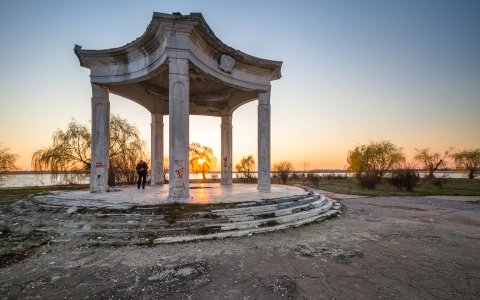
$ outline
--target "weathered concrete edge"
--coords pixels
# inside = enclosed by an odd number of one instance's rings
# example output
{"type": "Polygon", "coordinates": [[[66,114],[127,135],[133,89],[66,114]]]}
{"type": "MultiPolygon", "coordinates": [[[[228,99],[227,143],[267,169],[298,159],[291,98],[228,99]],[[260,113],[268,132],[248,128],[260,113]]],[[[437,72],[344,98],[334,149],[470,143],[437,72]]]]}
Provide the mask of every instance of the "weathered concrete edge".
{"type": "Polygon", "coordinates": [[[166,237],[154,239],[152,243],[159,244],[166,244],[188,242],[207,240],[216,239],[220,239],[232,237],[237,237],[250,235],[262,233],[266,233],[285,229],[297,227],[308,224],[313,222],[320,221],[324,220],[330,217],[335,216],[341,213],[341,204],[333,199],[327,198],[327,199],[331,200],[333,204],[332,209],[319,215],[295,221],[288,223],[281,224],[276,226],[256,228],[216,233],[204,235],[192,235],[186,236],[166,237]]]}

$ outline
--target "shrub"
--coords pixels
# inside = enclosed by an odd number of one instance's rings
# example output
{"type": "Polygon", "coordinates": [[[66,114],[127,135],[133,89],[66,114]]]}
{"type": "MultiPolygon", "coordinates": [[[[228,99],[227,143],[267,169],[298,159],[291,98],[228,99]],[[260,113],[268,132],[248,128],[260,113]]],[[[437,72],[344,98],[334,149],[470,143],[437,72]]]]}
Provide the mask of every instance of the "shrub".
{"type": "Polygon", "coordinates": [[[330,173],[332,174],[327,174],[322,177],[326,179],[331,179],[335,180],[337,179],[342,180],[347,178],[348,176],[345,174],[340,174],[330,173]]]}
{"type": "Polygon", "coordinates": [[[375,189],[380,180],[379,176],[374,172],[367,172],[369,173],[365,173],[361,174],[357,177],[359,185],[363,188],[369,189],[371,190],[375,189]]]}
{"type": "MultiPolygon", "coordinates": [[[[448,176],[449,175],[444,174],[442,177],[434,178],[430,179],[431,184],[436,187],[441,188],[443,188],[444,185],[448,176]]],[[[428,178],[427,179],[428,181],[428,178]]]]}
{"type": "Polygon", "coordinates": [[[413,189],[418,183],[420,179],[419,173],[410,168],[406,168],[404,169],[400,169],[393,171],[390,178],[389,179],[389,183],[394,186],[400,191],[403,187],[404,188],[408,191],[413,191],[413,189]]]}
{"type": "Polygon", "coordinates": [[[311,183],[316,186],[318,186],[320,181],[320,176],[316,174],[312,173],[308,173],[307,176],[307,180],[311,183]]]}
{"type": "Polygon", "coordinates": [[[284,185],[287,181],[290,174],[293,170],[293,166],[291,162],[289,161],[281,161],[278,163],[274,164],[274,169],[278,174],[284,185]]]}
{"type": "Polygon", "coordinates": [[[435,187],[443,188],[443,186],[445,182],[446,181],[444,177],[440,177],[442,178],[433,178],[431,181],[432,185],[437,186],[435,187]]]}

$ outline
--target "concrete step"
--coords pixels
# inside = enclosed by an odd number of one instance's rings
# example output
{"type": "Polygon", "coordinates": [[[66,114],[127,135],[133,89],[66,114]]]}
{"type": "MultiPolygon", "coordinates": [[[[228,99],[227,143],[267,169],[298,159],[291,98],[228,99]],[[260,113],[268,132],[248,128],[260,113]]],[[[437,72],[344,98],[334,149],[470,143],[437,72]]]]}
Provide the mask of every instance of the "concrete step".
{"type": "Polygon", "coordinates": [[[89,239],[92,243],[112,241],[118,240],[130,242],[137,239],[141,244],[142,240],[156,238],[154,243],[170,243],[248,235],[285,229],[324,219],[337,214],[341,213],[341,205],[336,201],[314,192],[309,192],[308,194],[240,203],[225,206],[221,209],[213,210],[207,207],[203,210],[190,213],[181,211],[177,214],[168,210],[164,215],[160,213],[164,211],[155,207],[140,211],[136,208],[128,210],[116,209],[110,209],[86,211],[82,209],[77,213],[69,215],[69,221],[58,223],[50,228],[38,228],[39,231],[51,232],[57,236],[70,237],[81,237],[89,239]]]}
{"type": "MultiPolygon", "coordinates": [[[[148,233],[156,236],[160,236],[164,237],[173,236],[186,235],[191,234],[192,230],[189,230],[185,228],[163,228],[159,227],[153,228],[146,228],[141,227],[132,229],[122,228],[96,229],[92,228],[87,230],[62,230],[58,231],[58,236],[63,237],[89,237],[96,236],[114,238],[118,238],[120,239],[126,236],[136,236],[148,233]]],[[[50,232],[55,230],[54,228],[50,232]]]]}
{"type": "Polygon", "coordinates": [[[228,216],[229,221],[230,223],[237,222],[249,221],[259,219],[270,219],[276,217],[287,215],[295,213],[302,211],[310,210],[324,205],[327,201],[325,197],[321,196],[316,200],[310,203],[309,201],[305,204],[297,205],[293,206],[293,205],[287,208],[279,209],[268,212],[255,212],[247,214],[239,214],[228,216]]]}
{"type": "Polygon", "coordinates": [[[300,226],[317,221],[319,221],[335,216],[341,211],[332,209],[318,215],[298,220],[269,227],[252,228],[243,230],[226,231],[222,232],[203,235],[189,235],[179,236],[163,237],[155,239],[153,242],[157,244],[164,244],[196,241],[214,239],[220,239],[232,237],[236,237],[249,235],[263,233],[271,232],[300,226]]]}
{"type": "Polygon", "coordinates": [[[251,214],[251,215],[268,213],[277,210],[295,206],[307,204],[315,201],[321,196],[317,194],[315,195],[309,195],[311,196],[306,195],[300,198],[297,198],[293,200],[278,203],[262,205],[245,207],[238,208],[224,209],[212,210],[212,213],[219,216],[223,216],[228,217],[238,215],[246,215],[251,214]]]}
{"type": "Polygon", "coordinates": [[[235,230],[239,230],[251,228],[256,228],[264,226],[271,226],[279,224],[294,222],[294,221],[315,216],[325,212],[329,210],[333,207],[333,203],[331,199],[326,198],[326,201],[320,206],[306,211],[302,211],[286,215],[282,215],[277,217],[262,219],[252,220],[240,222],[215,224],[215,226],[220,226],[222,231],[235,230]]]}

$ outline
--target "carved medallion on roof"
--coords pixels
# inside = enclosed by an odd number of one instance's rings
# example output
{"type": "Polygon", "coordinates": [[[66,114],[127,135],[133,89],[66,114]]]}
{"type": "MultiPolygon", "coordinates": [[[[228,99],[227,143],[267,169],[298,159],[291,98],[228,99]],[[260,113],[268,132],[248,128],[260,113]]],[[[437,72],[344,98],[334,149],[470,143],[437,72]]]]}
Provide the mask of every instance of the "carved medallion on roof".
{"type": "Polygon", "coordinates": [[[235,59],[230,56],[226,55],[227,54],[222,54],[220,58],[219,68],[225,72],[230,73],[231,73],[234,68],[235,63],[235,59]]]}

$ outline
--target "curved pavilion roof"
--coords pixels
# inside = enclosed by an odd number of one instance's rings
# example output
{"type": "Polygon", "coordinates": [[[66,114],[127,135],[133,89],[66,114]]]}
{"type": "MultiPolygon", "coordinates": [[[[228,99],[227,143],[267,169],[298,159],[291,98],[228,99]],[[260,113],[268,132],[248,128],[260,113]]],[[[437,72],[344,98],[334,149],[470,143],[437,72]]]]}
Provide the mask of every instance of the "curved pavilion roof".
{"type": "Polygon", "coordinates": [[[270,91],[270,82],[280,78],[282,62],[264,59],[252,56],[230,47],[217,38],[200,13],[193,13],[189,15],[155,13],[144,34],[135,40],[121,47],[102,50],[86,50],[76,44],[74,50],[82,66],[91,69],[91,82],[108,87],[110,92],[130,99],[142,105],[153,113],[168,114],[168,58],[181,58],[189,60],[190,114],[196,114],[216,116],[232,112],[244,103],[257,99],[258,93],[270,91]]]}

